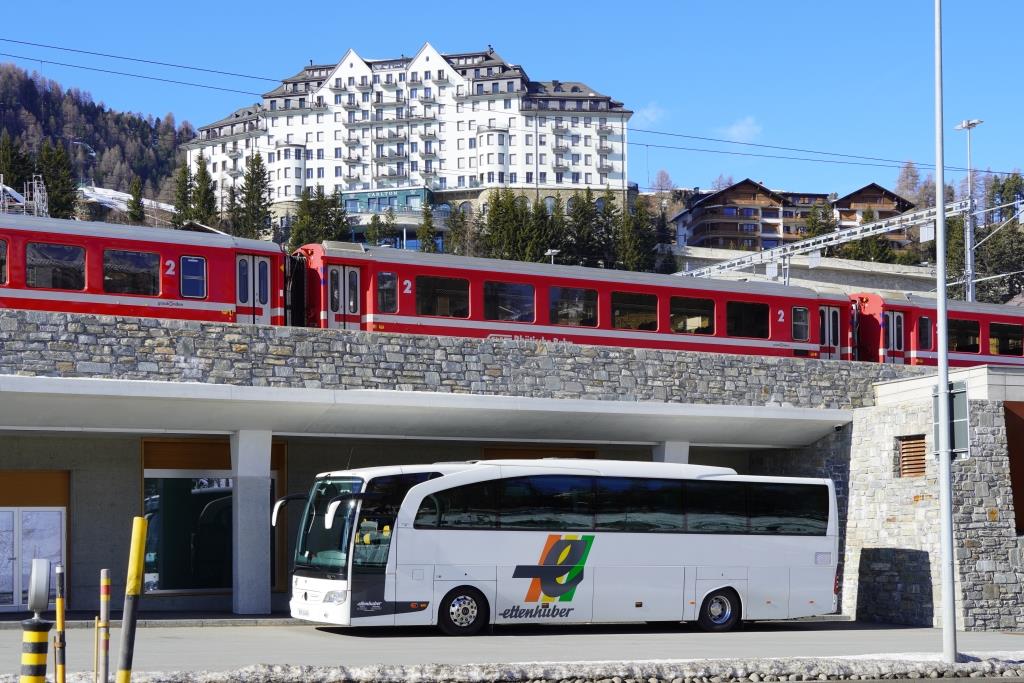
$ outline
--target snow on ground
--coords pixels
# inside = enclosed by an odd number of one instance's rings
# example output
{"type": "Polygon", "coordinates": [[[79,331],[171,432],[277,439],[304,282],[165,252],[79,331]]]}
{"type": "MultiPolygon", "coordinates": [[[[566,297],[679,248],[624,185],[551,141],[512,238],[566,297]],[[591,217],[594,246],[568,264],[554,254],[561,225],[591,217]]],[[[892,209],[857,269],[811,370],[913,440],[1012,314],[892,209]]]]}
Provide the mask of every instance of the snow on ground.
{"type": "MultiPolygon", "coordinates": [[[[865,655],[837,658],[800,658],[571,662],[537,662],[502,664],[335,667],[279,666],[256,665],[228,672],[139,672],[132,675],[134,683],[361,683],[431,683],[532,682],[593,681],[603,683],[704,683],[836,680],[895,678],[909,679],[967,677],[1024,678],[1024,652],[964,653],[962,663],[947,666],[935,653],[865,655]]],[[[68,683],[91,683],[92,675],[85,673],[72,673],[67,676],[68,683]]],[[[0,675],[0,683],[14,683],[17,677],[0,675]]]]}

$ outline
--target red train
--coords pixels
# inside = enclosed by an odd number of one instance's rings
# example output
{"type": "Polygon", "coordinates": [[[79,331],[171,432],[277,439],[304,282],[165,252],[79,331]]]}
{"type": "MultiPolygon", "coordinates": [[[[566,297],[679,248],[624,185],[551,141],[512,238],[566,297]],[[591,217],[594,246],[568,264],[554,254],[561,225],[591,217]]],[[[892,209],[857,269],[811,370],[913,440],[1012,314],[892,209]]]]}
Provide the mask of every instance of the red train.
{"type": "MultiPolygon", "coordinates": [[[[912,295],[840,294],[774,284],[707,280],[420,253],[346,243],[308,244],[289,257],[276,245],[215,234],[0,215],[0,308],[19,308],[453,336],[545,339],[594,344],[895,363],[935,364],[935,301],[912,295]]],[[[950,359],[953,365],[1024,364],[1024,310],[1011,306],[949,302],[950,359]]]]}

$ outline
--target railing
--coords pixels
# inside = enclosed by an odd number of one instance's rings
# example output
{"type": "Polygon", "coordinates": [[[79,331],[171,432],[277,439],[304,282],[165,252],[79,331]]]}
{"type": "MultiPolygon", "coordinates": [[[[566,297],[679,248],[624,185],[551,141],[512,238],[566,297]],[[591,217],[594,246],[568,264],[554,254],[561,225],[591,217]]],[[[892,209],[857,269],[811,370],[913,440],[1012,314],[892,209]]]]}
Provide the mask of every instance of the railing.
{"type": "Polygon", "coordinates": [[[552,148],[555,153],[568,153],[570,149],[568,144],[562,143],[556,143],[552,148]]]}
{"type": "Polygon", "coordinates": [[[405,140],[407,137],[407,133],[403,131],[388,131],[387,139],[392,141],[397,140],[405,140]]]}
{"type": "Polygon", "coordinates": [[[417,98],[420,102],[429,103],[436,103],[438,98],[434,95],[421,95],[417,98]]]}
{"type": "Polygon", "coordinates": [[[614,129],[610,125],[604,124],[599,124],[596,129],[599,135],[607,135],[614,134],[614,129]]]}
{"type": "Polygon", "coordinates": [[[608,173],[613,172],[614,168],[612,164],[604,162],[599,163],[597,168],[600,173],[608,173]]]}
{"type": "Polygon", "coordinates": [[[243,150],[236,148],[226,148],[225,154],[230,158],[233,159],[239,159],[243,154],[243,150]]]}
{"type": "Polygon", "coordinates": [[[570,128],[564,124],[555,124],[553,127],[553,131],[557,134],[567,134],[570,132],[570,128]]]}
{"type": "Polygon", "coordinates": [[[600,154],[605,154],[605,155],[613,153],[613,148],[608,145],[599,145],[597,148],[597,153],[600,154]]]}
{"type": "Polygon", "coordinates": [[[383,87],[390,88],[396,87],[400,84],[396,81],[394,80],[388,81],[386,80],[382,83],[383,87]]]}
{"type": "Polygon", "coordinates": [[[362,144],[360,138],[348,138],[343,141],[346,146],[359,146],[362,144]]]}
{"type": "Polygon", "coordinates": [[[372,89],[373,85],[372,82],[359,82],[354,86],[359,90],[367,90],[372,89]]]}
{"type": "Polygon", "coordinates": [[[344,158],[345,161],[350,163],[357,162],[362,162],[362,155],[351,155],[344,158]]]}
{"type": "Polygon", "coordinates": [[[346,92],[347,90],[346,86],[341,83],[340,80],[337,80],[331,83],[328,87],[331,91],[336,92],[346,92]]]}
{"type": "Polygon", "coordinates": [[[564,160],[557,160],[553,162],[552,167],[556,170],[569,170],[569,163],[564,160]]]}
{"type": "Polygon", "coordinates": [[[362,103],[355,101],[346,101],[342,103],[342,107],[347,110],[360,110],[362,103]]]}
{"type": "Polygon", "coordinates": [[[244,174],[244,170],[237,168],[233,167],[225,171],[230,177],[236,178],[244,174]]]}
{"type": "Polygon", "coordinates": [[[433,129],[428,130],[424,130],[419,136],[423,139],[436,139],[438,136],[438,132],[433,129]]]}
{"type": "Polygon", "coordinates": [[[420,156],[425,158],[429,157],[434,159],[437,155],[437,150],[423,148],[419,153],[420,156]]]}

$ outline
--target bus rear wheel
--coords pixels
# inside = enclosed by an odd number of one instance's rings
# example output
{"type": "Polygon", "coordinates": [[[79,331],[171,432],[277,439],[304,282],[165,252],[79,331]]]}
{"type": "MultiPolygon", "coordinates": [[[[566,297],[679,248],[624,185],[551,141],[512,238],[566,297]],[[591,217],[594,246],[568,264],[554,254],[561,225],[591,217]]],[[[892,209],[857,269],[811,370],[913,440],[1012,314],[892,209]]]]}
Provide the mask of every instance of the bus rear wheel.
{"type": "Polygon", "coordinates": [[[438,615],[438,626],[446,635],[463,636],[476,635],[489,621],[489,607],[486,599],[480,591],[472,587],[462,586],[448,592],[440,603],[438,615]]]}
{"type": "Polygon", "coordinates": [[[741,607],[738,594],[730,588],[722,588],[711,592],[703,601],[698,619],[699,626],[705,631],[722,632],[731,630],[739,623],[741,614],[741,607]]]}

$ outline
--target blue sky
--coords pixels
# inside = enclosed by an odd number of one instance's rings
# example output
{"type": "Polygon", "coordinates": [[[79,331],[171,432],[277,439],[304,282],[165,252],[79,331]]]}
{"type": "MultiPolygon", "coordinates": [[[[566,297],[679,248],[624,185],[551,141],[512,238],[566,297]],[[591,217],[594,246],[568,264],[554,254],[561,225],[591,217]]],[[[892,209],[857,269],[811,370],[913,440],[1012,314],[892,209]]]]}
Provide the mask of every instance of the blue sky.
{"type": "MultiPolygon", "coordinates": [[[[491,44],[506,60],[523,65],[532,79],[580,80],[634,108],[633,128],[903,160],[934,163],[932,0],[781,1],[745,0],[618,3],[520,0],[512,3],[470,3],[464,11],[446,12],[459,3],[301,3],[302,14],[284,15],[281,2],[130,4],[131,11],[115,10],[120,3],[99,3],[106,11],[81,12],[80,3],[56,2],[47,21],[19,23],[17,31],[0,29],[4,37],[277,78],[291,75],[307,62],[334,63],[349,46],[367,58],[412,54],[427,40],[444,53],[482,49],[491,44]]],[[[1004,0],[945,0],[944,7],[946,166],[966,165],[966,140],[952,128],[962,118],[984,118],[973,139],[975,167],[1006,171],[1021,166],[1020,117],[1022,93],[1013,76],[1019,65],[1014,29],[1024,24],[1024,3],[1004,0]]],[[[679,187],[708,186],[720,174],[759,179],[774,188],[843,194],[871,181],[894,186],[897,168],[814,163],[657,148],[635,144],[630,147],[630,178],[645,187],[663,167],[679,187]]],[[[161,115],[167,112],[201,126],[253,101],[254,97],[127,78],[0,56],[89,93],[112,108],[161,115]]],[[[0,41],[0,52],[255,91],[270,89],[273,83],[123,62],[0,41]]],[[[635,143],[800,156],[804,154],[634,132],[635,143]]],[[[963,172],[947,172],[947,178],[958,183],[963,172]]]]}

